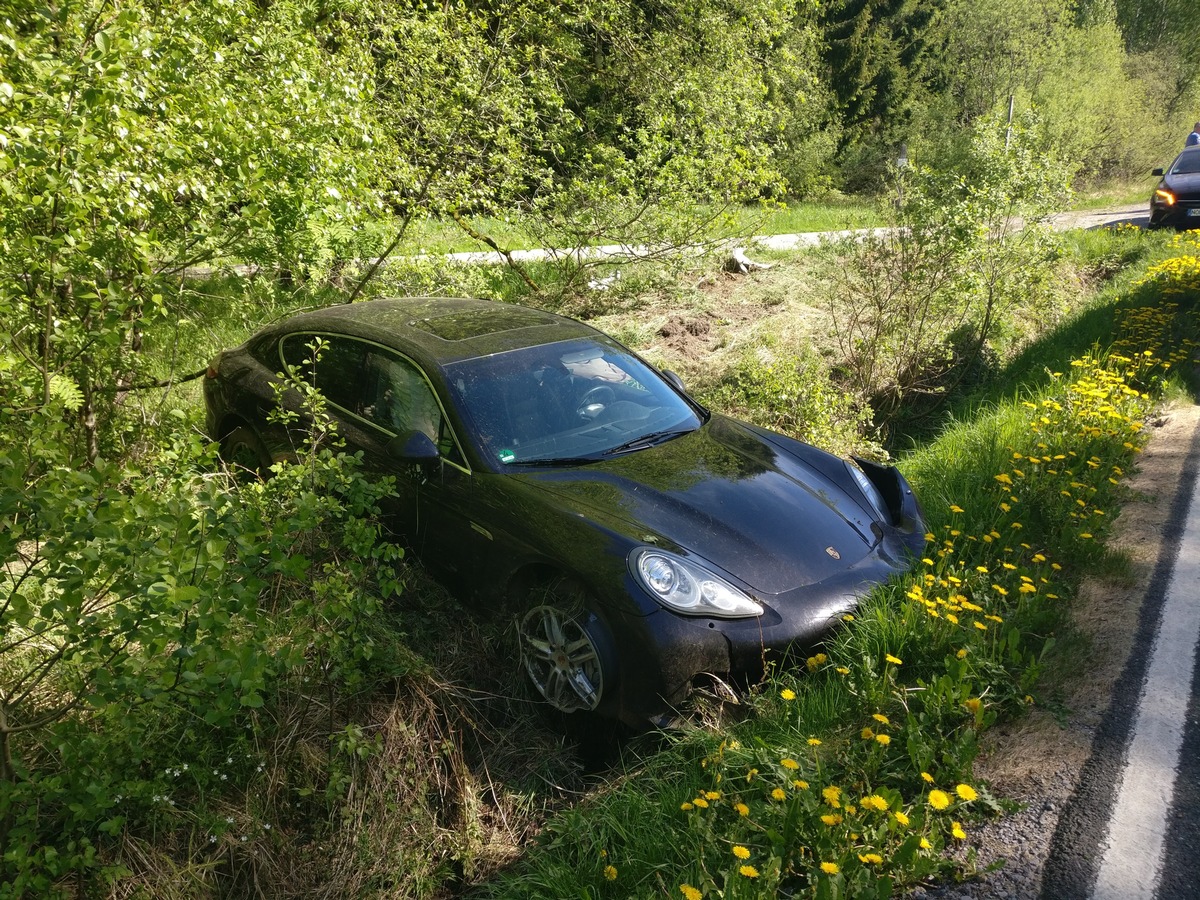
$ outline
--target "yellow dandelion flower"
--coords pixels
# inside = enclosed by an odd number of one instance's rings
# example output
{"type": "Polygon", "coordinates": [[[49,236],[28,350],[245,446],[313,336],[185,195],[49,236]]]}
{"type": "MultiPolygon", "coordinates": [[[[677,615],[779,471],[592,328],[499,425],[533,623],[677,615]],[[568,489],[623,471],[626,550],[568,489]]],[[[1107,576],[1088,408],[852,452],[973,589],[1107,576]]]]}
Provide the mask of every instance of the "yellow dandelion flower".
{"type": "Polygon", "coordinates": [[[956,654],[956,658],[960,660],[965,659],[968,654],[967,648],[963,648],[958,650],[956,654]]]}
{"type": "Polygon", "coordinates": [[[889,745],[891,739],[889,735],[885,734],[877,734],[875,737],[875,741],[881,745],[885,746],[889,745]]]}
{"type": "Polygon", "coordinates": [[[733,855],[739,859],[745,860],[749,858],[751,854],[749,849],[742,845],[734,845],[732,849],[733,855]]]}
{"type": "Polygon", "coordinates": [[[616,880],[618,873],[616,867],[612,865],[607,865],[604,870],[604,876],[608,881],[612,881],[616,880]]]}
{"type": "Polygon", "coordinates": [[[908,826],[910,822],[908,815],[900,811],[897,811],[892,814],[894,819],[902,826],[908,826]]]}
{"type": "Polygon", "coordinates": [[[844,820],[840,814],[826,814],[821,816],[821,819],[824,824],[831,827],[840,824],[844,820]]]}
{"type": "Polygon", "coordinates": [[[921,849],[928,850],[932,849],[932,845],[927,838],[922,837],[920,840],[920,845],[921,849]]]}
{"type": "Polygon", "coordinates": [[[840,788],[836,786],[828,786],[822,790],[822,796],[829,805],[836,808],[840,806],[840,798],[842,793],[840,788]]]}
{"type": "Polygon", "coordinates": [[[974,714],[978,713],[981,707],[982,703],[980,698],[968,698],[964,703],[967,709],[974,714]]]}
{"type": "Polygon", "coordinates": [[[739,802],[734,807],[740,816],[744,817],[748,817],[750,813],[750,809],[745,803],[739,802]]]}
{"type": "Polygon", "coordinates": [[[883,860],[882,856],[876,853],[868,853],[864,854],[857,854],[860,861],[866,864],[874,865],[878,865],[882,864],[883,860]]]}
{"type": "Polygon", "coordinates": [[[818,746],[822,743],[820,739],[814,737],[807,740],[808,745],[813,746],[818,746]]]}
{"type": "Polygon", "coordinates": [[[685,900],[702,900],[702,894],[700,890],[689,884],[680,884],[680,891],[685,900]]]}
{"type": "Polygon", "coordinates": [[[960,822],[952,822],[952,835],[959,840],[966,840],[967,835],[960,822]]]}
{"type": "Polygon", "coordinates": [[[885,725],[891,725],[890,721],[886,715],[880,713],[876,713],[872,715],[873,719],[878,722],[885,725]]]}
{"type": "Polygon", "coordinates": [[[833,862],[822,862],[820,866],[821,870],[826,874],[832,875],[839,873],[839,867],[837,863],[833,862]]]}
{"type": "Polygon", "coordinates": [[[970,785],[964,784],[958,784],[955,790],[959,797],[965,801],[971,801],[977,799],[977,793],[970,785]]]}
{"type": "Polygon", "coordinates": [[[887,662],[896,665],[902,665],[902,660],[890,654],[886,654],[885,658],[887,662]]]}
{"type": "Polygon", "coordinates": [[[860,803],[864,808],[871,809],[878,811],[885,811],[888,807],[888,802],[878,795],[871,795],[861,799],[860,803]]]}
{"type": "Polygon", "coordinates": [[[680,805],[680,809],[684,811],[689,811],[693,809],[694,805],[690,802],[684,802],[680,805]]]}
{"type": "Polygon", "coordinates": [[[785,768],[794,770],[799,768],[799,764],[796,760],[789,758],[782,759],[780,764],[785,768]]]}
{"type": "Polygon", "coordinates": [[[795,699],[796,695],[794,691],[790,689],[786,688],[780,691],[780,697],[786,701],[791,701],[795,699]]]}
{"type": "Polygon", "coordinates": [[[935,789],[930,792],[928,799],[929,805],[936,810],[945,810],[950,804],[950,796],[939,789],[935,789]]]}
{"type": "Polygon", "coordinates": [[[964,512],[963,508],[955,504],[950,505],[950,512],[957,514],[964,512]]]}
{"type": "Polygon", "coordinates": [[[809,786],[808,782],[801,779],[797,779],[792,782],[793,787],[797,788],[799,790],[807,790],[809,786]]]}
{"type": "Polygon", "coordinates": [[[777,787],[772,791],[771,795],[774,800],[779,801],[786,799],[786,792],[781,788],[777,787]]]}
{"type": "Polygon", "coordinates": [[[739,868],[739,873],[744,877],[752,879],[757,878],[759,874],[756,868],[750,865],[744,865],[739,868]]]}
{"type": "Polygon", "coordinates": [[[865,727],[861,730],[860,735],[863,740],[872,740],[875,734],[873,730],[869,727],[865,727]]]}
{"type": "Polygon", "coordinates": [[[986,625],[977,621],[972,623],[975,628],[982,631],[986,631],[987,627],[986,625]]]}
{"type": "Polygon", "coordinates": [[[849,674],[849,668],[842,666],[840,666],[835,669],[840,674],[845,675],[849,674]]]}
{"type": "Polygon", "coordinates": [[[921,777],[925,782],[930,783],[934,783],[934,777],[927,772],[923,771],[921,773],[921,777]]]}
{"type": "Polygon", "coordinates": [[[710,800],[716,800],[721,797],[721,793],[716,791],[709,791],[704,794],[705,799],[710,800]]]}
{"type": "Polygon", "coordinates": [[[695,807],[700,808],[707,808],[709,804],[703,797],[696,797],[692,802],[695,807]]]}

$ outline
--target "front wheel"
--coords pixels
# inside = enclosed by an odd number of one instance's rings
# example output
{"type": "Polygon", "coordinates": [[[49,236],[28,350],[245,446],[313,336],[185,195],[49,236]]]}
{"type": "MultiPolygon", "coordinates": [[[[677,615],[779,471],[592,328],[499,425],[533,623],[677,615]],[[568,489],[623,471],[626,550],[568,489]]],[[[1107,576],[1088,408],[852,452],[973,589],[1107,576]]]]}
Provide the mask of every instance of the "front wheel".
{"type": "Polygon", "coordinates": [[[611,678],[613,666],[607,647],[603,625],[595,614],[584,610],[578,600],[555,590],[548,590],[537,605],[527,611],[518,624],[524,667],[535,689],[550,706],[564,713],[591,712],[599,706],[606,690],[606,678],[611,678]]]}

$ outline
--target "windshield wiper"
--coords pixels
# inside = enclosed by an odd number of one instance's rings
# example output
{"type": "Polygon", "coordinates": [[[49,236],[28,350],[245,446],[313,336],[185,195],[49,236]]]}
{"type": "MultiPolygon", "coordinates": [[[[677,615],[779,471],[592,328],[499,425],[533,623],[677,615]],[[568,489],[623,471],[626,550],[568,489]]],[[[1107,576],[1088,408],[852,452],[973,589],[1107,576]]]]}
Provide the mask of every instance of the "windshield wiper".
{"type": "Polygon", "coordinates": [[[609,456],[646,449],[683,435],[690,433],[693,429],[669,429],[643,435],[605,451],[604,455],[609,456]]]}
{"type": "Polygon", "coordinates": [[[506,467],[521,466],[565,466],[582,465],[598,461],[599,457],[595,456],[585,456],[581,457],[543,458],[534,458],[518,460],[508,463],[506,467]]]}

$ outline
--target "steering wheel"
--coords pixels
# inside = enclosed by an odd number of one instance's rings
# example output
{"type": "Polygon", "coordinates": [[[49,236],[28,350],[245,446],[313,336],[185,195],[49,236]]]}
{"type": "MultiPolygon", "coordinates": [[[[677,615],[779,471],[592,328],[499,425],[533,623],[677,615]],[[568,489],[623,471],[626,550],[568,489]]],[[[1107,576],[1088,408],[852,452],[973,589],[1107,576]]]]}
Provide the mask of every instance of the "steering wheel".
{"type": "Polygon", "coordinates": [[[615,397],[615,393],[611,387],[605,385],[601,385],[589,389],[580,400],[577,409],[577,413],[581,418],[589,420],[596,418],[615,397]]]}

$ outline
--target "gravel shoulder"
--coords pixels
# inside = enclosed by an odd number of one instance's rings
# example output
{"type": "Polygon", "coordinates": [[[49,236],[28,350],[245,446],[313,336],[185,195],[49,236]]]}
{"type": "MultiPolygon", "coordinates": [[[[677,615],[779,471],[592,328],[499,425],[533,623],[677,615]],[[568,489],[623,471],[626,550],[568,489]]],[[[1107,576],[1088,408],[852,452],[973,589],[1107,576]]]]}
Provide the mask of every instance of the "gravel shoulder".
{"type": "Polygon", "coordinates": [[[1178,403],[1164,409],[1152,423],[1153,435],[1139,459],[1137,471],[1127,483],[1132,495],[1117,519],[1108,546],[1128,560],[1128,577],[1091,579],[1083,585],[1072,611],[1072,625],[1085,644],[1076,658],[1088,661],[1060,683],[1061,701],[1052,708],[1036,707],[1020,720],[996,727],[984,735],[982,752],[976,763],[977,780],[989,786],[993,795],[1022,804],[1019,811],[974,828],[961,857],[975,851],[974,871],[982,873],[995,864],[1001,868],[960,883],[916,890],[909,896],[942,900],[1029,900],[1040,895],[1043,870],[1062,808],[1078,786],[1079,775],[1091,752],[1093,737],[1109,707],[1113,689],[1131,651],[1141,606],[1160,554],[1165,528],[1195,431],[1200,425],[1200,406],[1178,403]]]}

